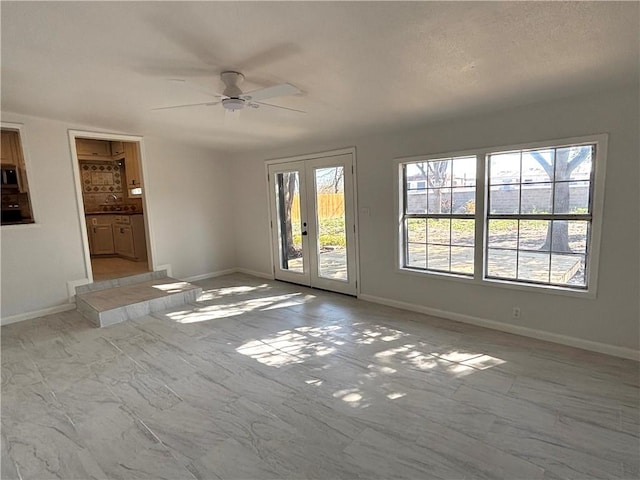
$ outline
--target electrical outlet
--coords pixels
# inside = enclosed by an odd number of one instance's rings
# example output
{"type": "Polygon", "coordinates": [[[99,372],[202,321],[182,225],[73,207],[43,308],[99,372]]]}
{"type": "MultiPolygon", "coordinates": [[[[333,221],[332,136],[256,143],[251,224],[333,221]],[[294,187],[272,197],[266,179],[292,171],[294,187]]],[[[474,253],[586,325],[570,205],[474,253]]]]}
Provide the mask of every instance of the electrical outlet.
{"type": "Polygon", "coordinates": [[[515,319],[520,319],[521,317],[521,311],[519,307],[514,307],[512,311],[512,318],[515,319]]]}

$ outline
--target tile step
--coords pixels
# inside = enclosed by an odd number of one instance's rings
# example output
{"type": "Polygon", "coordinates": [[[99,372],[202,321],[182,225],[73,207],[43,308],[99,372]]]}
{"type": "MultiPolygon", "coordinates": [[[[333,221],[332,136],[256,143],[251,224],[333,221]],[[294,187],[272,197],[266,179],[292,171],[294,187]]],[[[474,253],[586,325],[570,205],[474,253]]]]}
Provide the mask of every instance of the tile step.
{"type": "Polygon", "coordinates": [[[196,301],[202,292],[201,288],[185,282],[169,277],[164,277],[115,287],[78,293],[76,297],[77,310],[86,318],[92,321],[97,326],[102,327],[141,317],[154,312],[165,310],[196,301]]]}
{"type": "Polygon", "coordinates": [[[160,279],[167,278],[167,274],[166,270],[160,270],[158,271],[148,272],[130,276],[112,279],[78,286],[75,290],[77,295],[85,293],[125,286],[160,279]]]}

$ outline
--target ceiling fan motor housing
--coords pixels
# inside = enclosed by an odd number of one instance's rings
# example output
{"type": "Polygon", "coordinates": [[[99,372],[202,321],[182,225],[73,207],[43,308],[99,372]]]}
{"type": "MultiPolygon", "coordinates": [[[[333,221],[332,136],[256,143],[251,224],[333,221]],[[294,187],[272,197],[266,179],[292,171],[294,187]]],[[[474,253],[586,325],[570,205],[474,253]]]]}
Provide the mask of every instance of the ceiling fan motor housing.
{"type": "Polygon", "coordinates": [[[241,89],[237,86],[244,80],[244,75],[238,72],[232,71],[226,71],[221,73],[221,79],[225,85],[225,90],[223,91],[223,95],[229,98],[222,99],[221,103],[225,109],[234,111],[244,108],[245,104],[245,100],[241,97],[243,93],[241,89]]]}

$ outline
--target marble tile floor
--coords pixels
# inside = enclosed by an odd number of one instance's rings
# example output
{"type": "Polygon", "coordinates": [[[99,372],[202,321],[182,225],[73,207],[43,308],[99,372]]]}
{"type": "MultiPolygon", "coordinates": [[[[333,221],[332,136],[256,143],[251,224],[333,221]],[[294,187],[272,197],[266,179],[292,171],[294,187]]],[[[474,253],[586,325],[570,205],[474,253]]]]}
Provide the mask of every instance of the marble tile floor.
{"type": "Polygon", "coordinates": [[[236,274],[195,283],[204,289],[195,303],[98,330],[74,311],[2,327],[1,479],[75,478],[152,479],[354,479],[399,478],[434,479],[535,479],[640,478],[639,363],[364,302],[344,296],[236,274]]]}

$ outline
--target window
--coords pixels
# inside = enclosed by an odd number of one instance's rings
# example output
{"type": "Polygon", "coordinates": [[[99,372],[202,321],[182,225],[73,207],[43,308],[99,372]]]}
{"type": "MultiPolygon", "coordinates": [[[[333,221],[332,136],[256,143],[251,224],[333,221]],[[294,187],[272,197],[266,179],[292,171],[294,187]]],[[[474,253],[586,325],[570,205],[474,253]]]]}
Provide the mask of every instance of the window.
{"type": "Polygon", "coordinates": [[[2,186],[1,197],[1,225],[21,225],[34,223],[25,158],[22,142],[20,125],[8,124],[3,123],[1,130],[1,182],[2,186]]]}
{"type": "Polygon", "coordinates": [[[467,275],[473,275],[474,268],[475,206],[475,182],[467,179],[475,179],[476,161],[475,156],[468,156],[409,162],[402,164],[404,193],[403,230],[404,245],[403,266],[412,269],[427,270],[467,275]]]}
{"type": "Polygon", "coordinates": [[[437,158],[419,157],[398,160],[400,194],[399,263],[402,270],[467,277],[478,283],[543,287],[557,290],[594,292],[601,218],[603,177],[607,136],[599,135],[542,144],[470,151],[450,156],[442,155],[437,158]]]}
{"type": "Polygon", "coordinates": [[[489,187],[488,192],[486,278],[504,279],[521,282],[586,288],[586,262],[592,216],[591,198],[592,174],[592,161],[595,151],[595,144],[492,153],[487,156],[489,187]]]}

